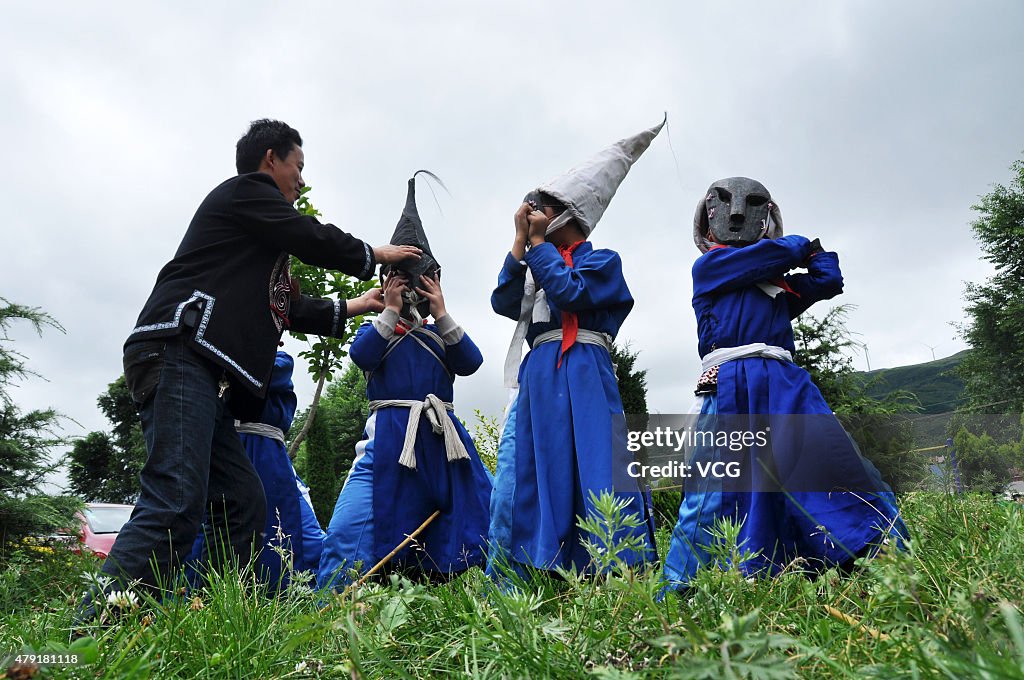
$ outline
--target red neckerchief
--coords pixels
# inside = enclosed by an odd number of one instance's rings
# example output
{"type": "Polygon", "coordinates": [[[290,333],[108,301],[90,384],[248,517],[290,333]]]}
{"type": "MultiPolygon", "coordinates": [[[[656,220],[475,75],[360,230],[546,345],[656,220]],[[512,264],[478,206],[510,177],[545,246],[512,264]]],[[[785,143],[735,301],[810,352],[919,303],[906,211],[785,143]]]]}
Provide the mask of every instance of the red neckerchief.
{"type": "MultiPolygon", "coordinates": [[[[573,312],[562,311],[562,342],[559,357],[556,368],[560,368],[563,356],[576,341],[578,330],[578,320],[577,315],[573,312]]],[[[573,261],[572,254],[576,248],[585,242],[585,240],[580,240],[568,246],[557,246],[558,251],[569,268],[573,268],[573,261]]]]}
{"type": "MultiPolygon", "coordinates": [[[[410,331],[412,328],[405,320],[400,318],[396,324],[395,331],[396,335],[403,335],[410,331]]],[[[421,325],[426,325],[426,320],[422,320],[421,325]]]]}
{"type": "MultiPolygon", "coordinates": [[[[780,288],[785,292],[791,293],[797,297],[801,295],[795,291],[787,282],[784,277],[778,277],[767,282],[780,288]]],[[[722,244],[714,244],[708,247],[708,252],[717,249],[730,247],[722,244]]]]}

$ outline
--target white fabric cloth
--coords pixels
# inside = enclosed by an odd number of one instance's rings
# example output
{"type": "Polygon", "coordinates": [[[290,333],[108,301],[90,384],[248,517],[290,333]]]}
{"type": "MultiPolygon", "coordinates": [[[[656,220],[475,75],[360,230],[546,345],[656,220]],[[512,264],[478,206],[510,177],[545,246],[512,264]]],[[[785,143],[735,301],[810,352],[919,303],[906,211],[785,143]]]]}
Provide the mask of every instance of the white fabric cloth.
{"type": "Polygon", "coordinates": [[[428,394],[424,401],[391,399],[369,401],[370,413],[385,407],[398,407],[409,408],[410,412],[401,454],[399,460],[400,464],[412,470],[416,470],[415,440],[420,418],[426,416],[435,434],[443,435],[448,462],[461,459],[469,459],[469,455],[456,427],[446,413],[454,410],[453,404],[443,401],[434,394],[428,394]]]}
{"type": "MultiPolygon", "coordinates": [[[[613,340],[611,336],[605,333],[579,328],[577,330],[576,343],[596,345],[604,347],[610,353],[613,340]]],[[[538,335],[533,344],[534,348],[541,344],[552,342],[561,342],[563,337],[563,333],[561,329],[555,329],[538,335]]]]}
{"type": "Polygon", "coordinates": [[[566,225],[570,220],[575,219],[575,215],[571,211],[566,210],[552,220],[547,227],[545,233],[546,236],[566,225]]]}
{"type": "Polygon", "coordinates": [[[778,294],[784,292],[783,288],[772,283],[766,282],[760,282],[755,285],[770,297],[774,299],[778,294]]]}
{"type": "Polygon", "coordinates": [[[520,315],[507,353],[503,372],[504,378],[504,387],[511,389],[518,389],[518,372],[522,357],[522,348],[530,323],[540,321],[536,317],[541,310],[545,311],[549,314],[549,309],[542,290],[538,290],[531,271],[527,268],[524,286],[524,293],[521,303],[520,315]],[[538,292],[539,292],[541,304],[537,304],[538,292]]]}

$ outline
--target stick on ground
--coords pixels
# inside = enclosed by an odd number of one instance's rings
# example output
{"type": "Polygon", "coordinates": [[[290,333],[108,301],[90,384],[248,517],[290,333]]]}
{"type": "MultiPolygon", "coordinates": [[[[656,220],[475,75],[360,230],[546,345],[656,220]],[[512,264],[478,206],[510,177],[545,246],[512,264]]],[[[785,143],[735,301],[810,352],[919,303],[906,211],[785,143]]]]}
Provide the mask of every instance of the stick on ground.
{"type": "Polygon", "coordinates": [[[398,552],[405,547],[419,535],[424,530],[441,514],[441,510],[435,510],[418,528],[411,533],[397,546],[387,555],[376,564],[354,584],[349,587],[359,587],[371,576],[390,561],[394,556],[398,552]]]}

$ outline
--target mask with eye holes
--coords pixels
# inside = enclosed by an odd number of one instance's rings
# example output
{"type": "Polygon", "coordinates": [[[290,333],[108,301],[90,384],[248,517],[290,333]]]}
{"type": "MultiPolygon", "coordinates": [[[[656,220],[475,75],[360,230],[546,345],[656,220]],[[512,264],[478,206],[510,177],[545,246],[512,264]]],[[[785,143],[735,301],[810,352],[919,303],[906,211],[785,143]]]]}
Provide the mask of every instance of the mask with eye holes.
{"type": "Polygon", "coordinates": [[[750,245],[764,238],[776,238],[782,235],[782,218],[778,206],[774,203],[768,190],[758,181],[743,177],[733,177],[716,181],[709,188],[705,196],[698,204],[694,222],[694,238],[698,247],[704,252],[713,243],[736,247],[750,245]]]}

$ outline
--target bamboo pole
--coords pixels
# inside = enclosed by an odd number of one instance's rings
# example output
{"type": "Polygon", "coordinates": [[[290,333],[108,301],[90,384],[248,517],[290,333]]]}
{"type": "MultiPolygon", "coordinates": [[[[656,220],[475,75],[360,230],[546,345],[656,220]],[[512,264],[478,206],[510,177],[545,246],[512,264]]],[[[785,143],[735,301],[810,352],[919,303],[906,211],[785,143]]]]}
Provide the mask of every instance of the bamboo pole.
{"type": "Polygon", "coordinates": [[[887,641],[891,638],[888,635],[868,626],[861,621],[829,605],[824,605],[825,611],[832,617],[838,620],[861,630],[865,632],[876,640],[887,641]]]}
{"type": "Polygon", "coordinates": [[[390,561],[399,551],[405,547],[419,535],[423,531],[441,514],[441,510],[435,510],[418,528],[411,533],[397,546],[387,555],[376,564],[356,582],[348,588],[359,587],[371,576],[390,561]]]}

